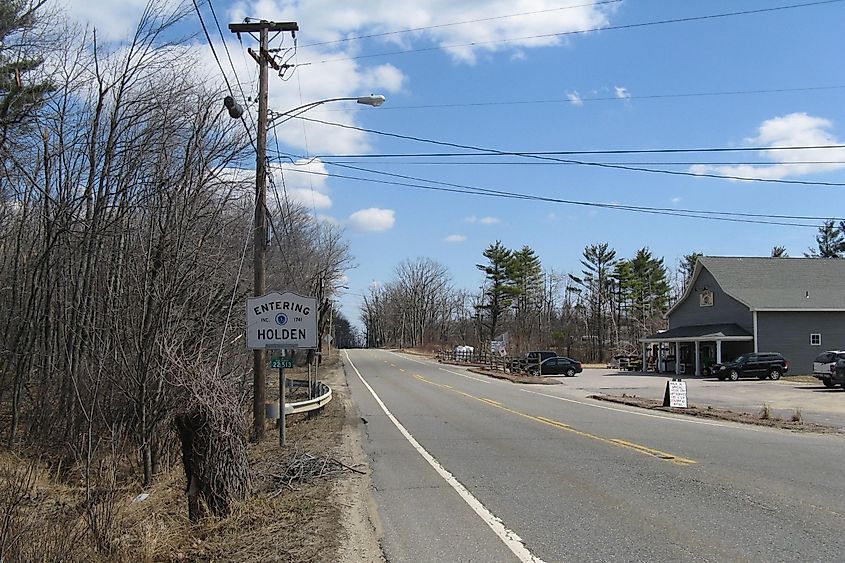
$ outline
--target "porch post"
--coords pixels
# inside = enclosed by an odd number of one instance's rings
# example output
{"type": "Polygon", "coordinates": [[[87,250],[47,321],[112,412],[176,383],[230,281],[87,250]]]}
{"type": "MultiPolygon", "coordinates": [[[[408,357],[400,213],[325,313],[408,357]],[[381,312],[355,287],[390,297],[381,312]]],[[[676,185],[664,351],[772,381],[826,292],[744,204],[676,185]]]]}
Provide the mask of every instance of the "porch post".
{"type": "Polygon", "coordinates": [[[647,372],[647,348],[648,344],[644,341],[642,344],[642,361],[643,359],[642,370],[643,372],[647,372]]]}
{"type": "Polygon", "coordinates": [[[675,341],[675,371],[676,375],[681,375],[680,366],[680,341],[675,341]]]}
{"type": "Polygon", "coordinates": [[[716,363],[717,363],[721,364],[722,360],[722,341],[720,340],[716,340],[716,363]]]}
{"type": "Polygon", "coordinates": [[[695,342],[695,375],[700,377],[701,373],[701,369],[700,348],[700,343],[697,339],[695,342]]]}

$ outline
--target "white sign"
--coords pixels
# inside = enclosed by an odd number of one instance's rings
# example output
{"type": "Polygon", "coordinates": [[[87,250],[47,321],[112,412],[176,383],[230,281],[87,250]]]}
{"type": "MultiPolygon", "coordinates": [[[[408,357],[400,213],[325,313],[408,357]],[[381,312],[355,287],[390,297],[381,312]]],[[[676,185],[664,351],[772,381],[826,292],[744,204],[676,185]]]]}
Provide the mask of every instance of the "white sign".
{"type": "Polygon", "coordinates": [[[688,408],[686,384],[684,380],[672,380],[667,382],[668,386],[669,404],[668,406],[675,408],[688,408]]]}
{"type": "Polygon", "coordinates": [[[247,348],[252,349],[293,349],[317,347],[317,300],[290,292],[283,293],[272,292],[262,296],[248,299],[246,315],[247,327],[247,348]]]}

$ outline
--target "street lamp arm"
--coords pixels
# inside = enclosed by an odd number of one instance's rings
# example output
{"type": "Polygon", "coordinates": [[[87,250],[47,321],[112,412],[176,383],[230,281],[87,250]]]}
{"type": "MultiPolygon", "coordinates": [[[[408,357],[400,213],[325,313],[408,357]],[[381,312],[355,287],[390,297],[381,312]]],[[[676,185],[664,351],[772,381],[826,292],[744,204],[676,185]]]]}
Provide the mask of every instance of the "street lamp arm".
{"type": "Polygon", "coordinates": [[[369,95],[371,96],[348,97],[343,97],[331,98],[308,103],[286,111],[282,113],[277,113],[273,112],[268,124],[274,127],[298,116],[320,105],[333,102],[344,101],[355,101],[360,104],[374,107],[378,107],[384,103],[386,98],[382,95],[369,95]]]}

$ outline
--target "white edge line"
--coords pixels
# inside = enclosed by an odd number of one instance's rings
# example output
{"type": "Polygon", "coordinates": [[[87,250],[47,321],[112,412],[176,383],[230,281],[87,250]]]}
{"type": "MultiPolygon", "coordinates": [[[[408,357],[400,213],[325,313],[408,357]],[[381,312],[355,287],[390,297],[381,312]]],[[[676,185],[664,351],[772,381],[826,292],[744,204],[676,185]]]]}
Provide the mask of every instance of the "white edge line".
{"type": "Polygon", "coordinates": [[[348,352],[344,351],[347,359],[360,380],[370,393],[389,419],[412,446],[458,494],[475,513],[482,519],[521,562],[532,563],[544,563],[541,559],[532,554],[525,546],[521,538],[513,531],[505,527],[503,521],[494,515],[447,470],[430,454],[425,450],[407,430],[392,414],[373,389],[365,380],[349,357],[348,352]]]}

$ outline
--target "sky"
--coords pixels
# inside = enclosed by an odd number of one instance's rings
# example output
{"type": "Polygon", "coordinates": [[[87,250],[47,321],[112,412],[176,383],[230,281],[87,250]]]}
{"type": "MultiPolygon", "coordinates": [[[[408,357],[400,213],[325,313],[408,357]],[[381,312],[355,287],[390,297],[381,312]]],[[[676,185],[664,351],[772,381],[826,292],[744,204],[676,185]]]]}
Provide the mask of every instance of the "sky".
{"type": "MultiPolygon", "coordinates": [[[[182,23],[212,80],[240,83],[247,98],[257,93],[257,66],[244,51],[256,41],[228,34],[226,24],[252,18],[299,23],[296,44],[288,33],[270,44],[291,67],[283,77],[270,73],[270,108],[279,113],[323,99],[381,94],[387,101],[376,109],[345,100],[318,105],[301,116],[342,126],[292,119],[275,127],[269,146],[295,158],[277,160],[276,181],[316,216],[345,230],[357,267],[349,271],[340,303],[346,316],[357,322],[361,297],[371,286],[389,281],[400,261],[425,257],[447,266],[456,287],[476,291],[484,280],[477,268],[485,248],[499,240],[508,248],[532,247],[547,270],[578,273],[584,246],[607,241],[622,259],[645,247],[674,267],[683,255],[768,256],[775,245],[784,246],[791,257],[804,255],[824,218],[845,218],[845,148],[762,150],[767,148],[845,145],[845,78],[840,56],[845,50],[845,1],[813,2],[809,0],[608,1],[566,0],[369,0],[355,3],[324,0],[197,1],[223,68],[217,66],[195,12],[182,23]],[[679,149],[738,149],[756,150],[675,152],[679,149]],[[226,45],[214,25],[212,7],[221,24],[226,45]],[[609,154],[605,151],[659,151],[609,154]]],[[[145,2],[138,0],[59,0],[69,17],[98,29],[98,37],[117,43],[128,38],[145,2]]],[[[258,108],[244,102],[254,116],[258,108]]]]}

